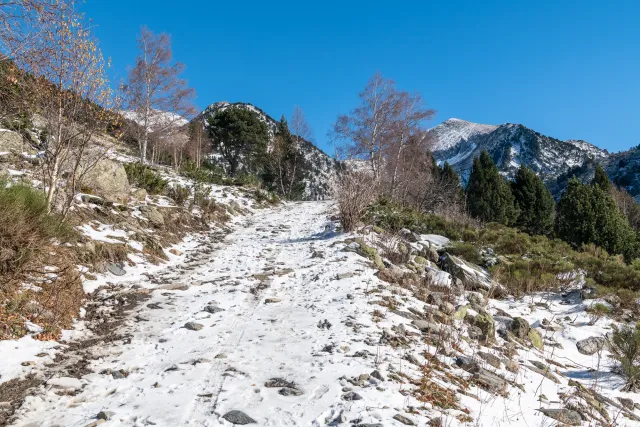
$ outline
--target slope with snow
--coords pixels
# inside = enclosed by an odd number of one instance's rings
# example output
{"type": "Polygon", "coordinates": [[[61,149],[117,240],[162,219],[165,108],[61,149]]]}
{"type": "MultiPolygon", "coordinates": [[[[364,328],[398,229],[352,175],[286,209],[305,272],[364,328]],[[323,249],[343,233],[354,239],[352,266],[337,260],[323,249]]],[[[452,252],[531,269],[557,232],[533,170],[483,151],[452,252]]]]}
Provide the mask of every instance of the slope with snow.
{"type": "MultiPolygon", "coordinates": [[[[186,251],[171,268],[150,272],[145,279],[113,278],[118,287],[100,290],[94,302],[102,316],[90,315],[68,336],[80,339],[47,373],[48,382],[23,403],[13,426],[86,426],[108,417],[105,426],[228,426],[252,421],[259,426],[497,426],[556,426],[548,414],[572,404],[587,418],[571,425],[594,426],[593,419],[606,419],[616,426],[640,426],[637,410],[623,408],[616,398],[638,400],[639,394],[619,392],[620,377],[610,372],[606,350],[601,357],[584,355],[576,350],[576,341],[600,333],[611,324],[606,318],[593,326],[577,293],[566,296],[551,294],[532,295],[522,300],[490,300],[487,309],[495,318],[497,329],[517,316],[524,317],[542,335],[544,350],[500,340],[493,345],[481,346],[466,335],[467,325],[460,319],[441,324],[426,320],[426,312],[437,313],[436,307],[409,293],[407,287],[381,282],[369,261],[353,252],[346,235],[323,230],[334,207],[326,202],[289,203],[235,222],[235,232],[224,239],[215,234],[195,236],[181,248],[186,251]],[[87,327],[91,322],[110,321],[108,314],[118,307],[118,296],[128,291],[143,298],[112,335],[96,337],[87,327]],[[457,366],[463,354],[507,387],[498,393],[483,389],[473,373],[457,366]],[[585,399],[603,401],[597,410],[582,406],[585,399]]],[[[446,245],[447,240],[435,235],[419,236],[421,244],[446,245]]],[[[460,305],[468,304],[472,291],[457,298],[460,305]]],[[[27,365],[22,371],[44,369],[39,365],[27,365]]],[[[16,365],[21,357],[8,357],[16,365]]],[[[50,346],[43,351],[54,354],[50,346]]]]}

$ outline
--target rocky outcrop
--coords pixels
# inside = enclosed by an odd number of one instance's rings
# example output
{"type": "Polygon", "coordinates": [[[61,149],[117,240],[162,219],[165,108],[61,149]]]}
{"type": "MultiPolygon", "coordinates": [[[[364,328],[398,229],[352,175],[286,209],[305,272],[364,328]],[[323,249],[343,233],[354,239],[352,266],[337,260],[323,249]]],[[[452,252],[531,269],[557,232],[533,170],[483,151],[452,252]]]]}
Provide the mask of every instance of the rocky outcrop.
{"type": "Polygon", "coordinates": [[[129,194],[129,184],[125,169],[121,163],[108,159],[101,159],[85,175],[83,181],[83,186],[87,188],[92,193],[112,202],[123,202],[128,200],[129,194]]]}
{"type": "Polygon", "coordinates": [[[460,280],[461,282],[467,290],[474,290],[486,292],[492,291],[496,286],[489,276],[488,273],[478,266],[446,252],[441,258],[441,269],[449,273],[456,279],[460,280]]]}
{"type": "Polygon", "coordinates": [[[30,151],[31,147],[23,141],[23,137],[19,133],[9,130],[4,129],[0,129],[0,152],[7,152],[17,154],[21,153],[24,151],[30,151]]]}

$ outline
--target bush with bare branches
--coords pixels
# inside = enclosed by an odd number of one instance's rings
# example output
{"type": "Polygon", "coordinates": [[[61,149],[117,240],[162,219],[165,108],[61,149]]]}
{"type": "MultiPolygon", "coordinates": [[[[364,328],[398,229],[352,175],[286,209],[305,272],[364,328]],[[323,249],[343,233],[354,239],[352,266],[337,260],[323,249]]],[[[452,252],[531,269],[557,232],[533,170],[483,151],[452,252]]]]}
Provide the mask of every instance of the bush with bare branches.
{"type": "Polygon", "coordinates": [[[375,183],[372,177],[369,173],[360,171],[349,171],[341,175],[338,182],[337,195],[341,221],[344,231],[349,232],[354,229],[363,216],[368,205],[374,201],[376,196],[376,188],[375,183]]]}

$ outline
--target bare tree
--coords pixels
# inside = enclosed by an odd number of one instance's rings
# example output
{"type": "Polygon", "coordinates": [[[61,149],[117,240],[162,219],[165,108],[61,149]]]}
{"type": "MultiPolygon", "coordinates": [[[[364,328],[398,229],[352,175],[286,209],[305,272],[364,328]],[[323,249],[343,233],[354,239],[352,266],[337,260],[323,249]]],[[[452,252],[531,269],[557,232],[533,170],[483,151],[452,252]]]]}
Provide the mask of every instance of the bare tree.
{"type": "MultiPolygon", "coordinates": [[[[425,155],[429,149],[427,144],[428,138],[422,124],[436,114],[434,110],[425,108],[423,99],[418,93],[410,94],[406,92],[397,92],[392,95],[394,99],[394,108],[388,132],[385,157],[388,173],[389,191],[390,197],[394,198],[400,185],[399,176],[405,167],[413,168],[425,162],[425,155]],[[413,149],[409,156],[402,156],[409,147],[413,149]]],[[[411,175],[404,174],[405,179],[411,175]]]]}
{"type": "Polygon", "coordinates": [[[84,17],[71,7],[53,9],[47,16],[49,20],[31,47],[30,54],[23,57],[19,63],[22,68],[37,79],[37,102],[40,117],[43,119],[47,137],[43,144],[43,179],[50,210],[53,206],[56,193],[63,170],[70,173],[73,178],[79,170],[87,171],[86,155],[90,148],[92,139],[97,132],[104,131],[107,125],[114,117],[111,113],[114,103],[114,98],[106,77],[106,68],[109,64],[104,59],[96,41],[84,24],[84,17]]]}
{"type": "Polygon", "coordinates": [[[211,151],[211,142],[209,139],[202,120],[195,120],[189,124],[189,141],[187,145],[187,151],[189,156],[194,162],[196,169],[198,169],[202,166],[205,156],[211,151]]]}
{"type": "Polygon", "coordinates": [[[380,177],[380,170],[382,163],[383,149],[387,143],[386,137],[389,133],[392,122],[391,118],[394,108],[395,84],[393,80],[385,79],[378,71],[369,81],[364,90],[358,94],[362,103],[349,114],[339,116],[332,130],[334,139],[348,142],[347,150],[350,156],[362,158],[368,158],[373,176],[377,182],[380,177]]]}
{"type": "Polygon", "coordinates": [[[422,97],[418,94],[412,94],[397,90],[394,80],[386,79],[378,71],[369,81],[365,88],[359,95],[361,101],[360,105],[347,115],[339,116],[333,128],[332,135],[335,140],[343,141],[346,145],[344,151],[348,156],[368,160],[375,182],[380,182],[384,169],[390,174],[386,179],[386,187],[390,187],[393,192],[396,188],[399,170],[402,166],[400,159],[411,138],[415,135],[423,131],[422,124],[435,114],[434,110],[426,109],[422,97]]]}
{"type": "Polygon", "coordinates": [[[181,62],[173,62],[170,36],[164,33],[157,35],[152,32],[146,27],[142,27],[138,40],[138,48],[140,53],[136,61],[136,65],[130,70],[125,91],[128,107],[131,112],[133,120],[139,125],[134,127],[134,137],[138,140],[141,163],[147,163],[147,151],[151,134],[161,134],[175,126],[184,124],[185,119],[196,113],[192,101],[195,95],[195,91],[187,86],[187,81],[180,77],[185,67],[181,62]]]}
{"type": "Polygon", "coordinates": [[[35,49],[41,46],[37,43],[44,30],[55,21],[53,17],[55,12],[67,9],[71,9],[70,2],[65,0],[54,1],[40,0],[0,0],[0,67],[2,67],[2,77],[4,81],[0,82],[0,119],[8,119],[26,112],[27,108],[33,109],[32,96],[33,87],[27,75],[17,67],[24,67],[24,60],[32,54],[36,54],[35,49]]]}

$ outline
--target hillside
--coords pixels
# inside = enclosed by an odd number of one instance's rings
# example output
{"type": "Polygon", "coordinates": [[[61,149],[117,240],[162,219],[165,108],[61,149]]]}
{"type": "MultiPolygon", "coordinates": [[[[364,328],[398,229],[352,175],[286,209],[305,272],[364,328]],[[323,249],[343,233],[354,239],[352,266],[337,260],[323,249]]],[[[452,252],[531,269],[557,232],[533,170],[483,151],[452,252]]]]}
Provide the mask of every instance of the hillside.
{"type": "Polygon", "coordinates": [[[477,124],[457,119],[449,119],[428,131],[433,139],[433,152],[435,159],[441,162],[448,161],[461,176],[463,181],[467,181],[473,162],[473,158],[477,156],[484,150],[488,152],[505,176],[511,177],[522,163],[529,166],[547,181],[553,180],[570,169],[581,165],[590,160],[600,162],[606,161],[609,155],[606,150],[602,150],[587,142],[574,140],[562,141],[539,133],[520,124],[505,124],[497,126],[477,124]]]}
{"type": "Polygon", "coordinates": [[[398,244],[410,252],[402,261],[380,260],[390,250],[383,231],[365,227],[352,234],[334,233],[326,226],[335,209],[330,202],[289,203],[233,219],[229,236],[219,231],[194,233],[173,248],[169,263],[155,268],[145,264],[127,269],[120,277],[107,272],[86,285],[93,292],[82,317],[59,343],[33,340],[30,335],[18,341],[0,343],[4,361],[0,369],[1,381],[16,390],[0,387],[0,397],[13,400],[23,385],[37,386],[9,419],[10,425],[67,426],[130,425],[187,426],[259,425],[264,426],[489,426],[554,425],[559,422],[575,426],[639,426],[640,418],[635,405],[640,395],[619,391],[623,381],[611,369],[608,350],[598,349],[604,331],[617,322],[607,317],[594,323],[585,309],[604,300],[582,300],[580,277],[566,281],[565,293],[544,293],[500,300],[488,297],[501,289],[483,268],[446,253],[449,240],[443,236],[415,234],[406,229],[398,244]]]}
{"type": "MultiPolygon", "coordinates": [[[[305,183],[306,181],[305,198],[309,200],[323,200],[330,197],[335,176],[340,167],[339,163],[314,145],[312,142],[302,139],[301,142],[301,150],[310,167],[306,172],[305,183]]],[[[246,109],[255,112],[266,124],[272,138],[275,133],[277,125],[277,121],[261,109],[249,103],[240,102],[234,103],[223,101],[211,104],[196,117],[193,121],[206,121],[207,118],[215,115],[218,111],[222,111],[231,106],[246,109]]]]}

